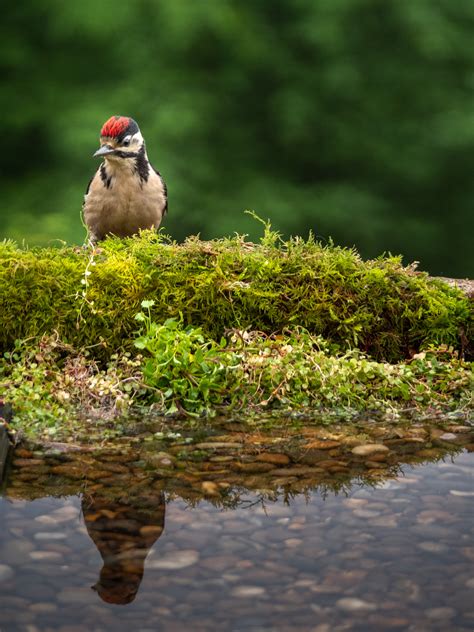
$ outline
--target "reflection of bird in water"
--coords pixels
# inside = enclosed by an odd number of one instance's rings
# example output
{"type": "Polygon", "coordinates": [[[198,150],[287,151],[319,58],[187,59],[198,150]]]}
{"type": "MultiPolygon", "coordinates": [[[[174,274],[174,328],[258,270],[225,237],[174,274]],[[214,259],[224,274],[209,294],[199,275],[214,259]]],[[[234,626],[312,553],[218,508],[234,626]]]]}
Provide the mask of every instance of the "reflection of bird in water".
{"type": "Polygon", "coordinates": [[[104,497],[82,498],[82,510],[87,531],[100,553],[104,563],[100,573],[100,580],[93,587],[104,602],[116,604],[127,604],[133,601],[137,593],[143,576],[145,559],[151,547],[163,532],[165,519],[165,502],[162,494],[152,497],[135,497],[123,500],[108,499],[104,497]]]}

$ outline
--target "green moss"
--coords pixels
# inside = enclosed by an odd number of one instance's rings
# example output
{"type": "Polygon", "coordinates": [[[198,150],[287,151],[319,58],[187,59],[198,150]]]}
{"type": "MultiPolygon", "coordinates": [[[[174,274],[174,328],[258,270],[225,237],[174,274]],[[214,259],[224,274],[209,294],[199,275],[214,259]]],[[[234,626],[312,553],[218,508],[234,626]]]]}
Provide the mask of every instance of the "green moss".
{"type": "Polygon", "coordinates": [[[460,335],[472,337],[473,317],[470,302],[461,292],[402,265],[399,257],[386,257],[364,262],[355,251],[297,238],[283,243],[267,226],[264,237],[259,245],[248,243],[241,237],[204,242],[192,237],[180,246],[162,236],[147,232],[139,238],[122,240],[108,239],[97,252],[74,248],[23,249],[9,242],[0,244],[0,349],[12,350],[16,339],[36,338],[56,332],[61,340],[78,348],[88,347],[93,355],[104,359],[123,347],[131,349],[136,325],[134,318],[143,299],[154,299],[153,318],[158,323],[172,317],[182,317],[184,324],[201,327],[205,335],[218,340],[227,329],[250,329],[270,333],[289,327],[300,326],[346,349],[357,348],[378,360],[397,361],[432,344],[445,344],[460,349],[460,335]]]}

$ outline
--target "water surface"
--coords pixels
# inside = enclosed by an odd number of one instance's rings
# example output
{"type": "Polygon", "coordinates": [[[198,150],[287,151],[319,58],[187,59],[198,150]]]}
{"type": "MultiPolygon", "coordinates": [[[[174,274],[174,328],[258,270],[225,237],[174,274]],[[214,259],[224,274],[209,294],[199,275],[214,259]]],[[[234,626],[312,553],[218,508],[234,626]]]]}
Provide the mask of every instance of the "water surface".
{"type": "Polygon", "coordinates": [[[0,500],[0,630],[5,631],[197,630],[353,631],[406,630],[474,630],[474,460],[472,428],[431,429],[421,426],[402,433],[397,429],[364,429],[356,439],[313,428],[288,435],[236,431],[202,437],[182,437],[170,442],[140,441],[138,447],[64,453],[59,446],[40,451],[22,447],[15,455],[0,500]],[[375,445],[380,446],[359,455],[355,447],[375,445]]]}

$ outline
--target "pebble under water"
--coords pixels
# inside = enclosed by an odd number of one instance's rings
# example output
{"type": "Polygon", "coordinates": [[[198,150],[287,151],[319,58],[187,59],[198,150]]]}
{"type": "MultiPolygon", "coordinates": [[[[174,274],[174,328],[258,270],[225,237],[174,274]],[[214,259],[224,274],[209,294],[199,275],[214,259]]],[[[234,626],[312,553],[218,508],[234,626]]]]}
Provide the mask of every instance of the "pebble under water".
{"type": "Polygon", "coordinates": [[[233,423],[205,434],[151,432],[131,442],[118,442],[100,450],[54,444],[45,447],[21,446],[13,453],[0,496],[0,632],[157,631],[301,631],[316,632],[404,630],[416,632],[474,630],[474,429],[470,426],[411,425],[402,431],[399,427],[359,426],[356,432],[310,426],[288,431],[257,431],[233,423]]]}

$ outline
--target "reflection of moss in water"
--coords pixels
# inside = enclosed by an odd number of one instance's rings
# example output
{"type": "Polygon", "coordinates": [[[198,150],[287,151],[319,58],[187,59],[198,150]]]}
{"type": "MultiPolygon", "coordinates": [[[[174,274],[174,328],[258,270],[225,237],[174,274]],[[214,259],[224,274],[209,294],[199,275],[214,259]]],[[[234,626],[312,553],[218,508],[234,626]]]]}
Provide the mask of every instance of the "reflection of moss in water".
{"type": "MultiPolygon", "coordinates": [[[[47,456],[22,448],[15,453],[5,492],[8,497],[23,498],[77,494],[93,497],[99,495],[102,500],[123,505],[133,501],[133,506],[146,514],[163,493],[168,500],[179,498],[193,506],[204,499],[218,507],[229,508],[247,504],[249,491],[256,502],[271,502],[279,498],[289,501],[296,495],[315,492],[321,495],[346,493],[355,486],[374,486],[399,475],[402,465],[418,465],[442,460],[457,454],[466,446],[472,451],[474,443],[474,428],[451,425],[441,429],[435,426],[408,427],[402,432],[399,426],[381,428],[374,425],[359,424],[357,435],[340,426],[336,432],[305,425],[297,436],[290,437],[284,442],[276,442],[278,433],[253,432],[251,426],[239,452],[222,448],[210,450],[207,459],[193,462],[185,452],[184,458],[179,456],[182,445],[156,444],[155,453],[166,454],[159,449],[166,448],[174,465],[166,473],[153,467],[153,453],[150,449],[130,451],[124,456],[120,451],[103,453],[66,453],[47,456]],[[287,466],[275,462],[264,474],[240,472],[236,466],[240,463],[260,463],[259,458],[282,454],[287,455],[287,466]],[[371,454],[365,457],[357,456],[356,446],[365,446],[371,454]],[[322,449],[311,449],[311,465],[303,462],[309,453],[308,445],[322,445],[322,449]],[[213,460],[216,454],[232,459],[223,463],[213,460]],[[324,441],[335,447],[325,448],[324,441]],[[80,467],[82,478],[76,475],[80,467]]],[[[222,446],[223,435],[211,435],[208,440],[222,446]]],[[[233,440],[242,439],[242,432],[233,440]]]]}

